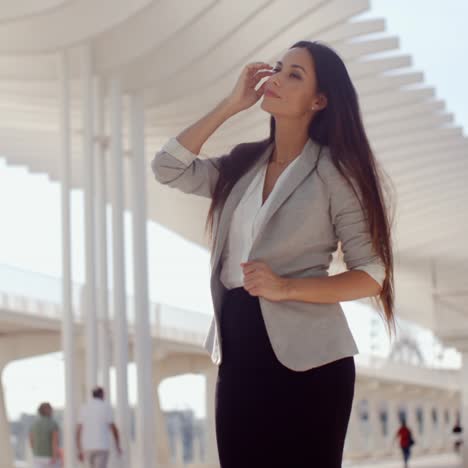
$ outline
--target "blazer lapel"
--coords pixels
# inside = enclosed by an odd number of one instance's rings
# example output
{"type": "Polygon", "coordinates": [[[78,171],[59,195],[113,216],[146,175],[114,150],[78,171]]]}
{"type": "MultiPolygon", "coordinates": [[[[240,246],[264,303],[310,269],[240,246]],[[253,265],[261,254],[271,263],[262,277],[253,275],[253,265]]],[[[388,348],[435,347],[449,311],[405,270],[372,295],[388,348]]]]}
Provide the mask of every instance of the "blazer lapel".
{"type": "MultiPolygon", "coordinates": [[[[309,138],[304,147],[303,153],[300,158],[292,168],[280,190],[276,192],[260,227],[254,240],[250,253],[253,251],[256,244],[261,237],[262,232],[269,220],[295,189],[310,173],[314,167],[321,147],[309,138]]],[[[221,212],[218,224],[218,237],[213,249],[211,260],[212,273],[214,273],[218,265],[227,237],[233,213],[252,180],[262,165],[269,157],[273,146],[272,142],[267,148],[254,166],[245,174],[239,180],[234,186],[226,200],[223,208],[221,212]]]]}
{"type": "Polygon", "coordinates": [[[226,200],[222,209],[217,227],[218,231],[216,243],[213,248],[213,252],[211,256],[211,262],[212,272],[214,272],[216,268],[228,234],[231,220],[234,211],[255,175],[262,165],[269,157],[274,143],[271,143],[253,167],[236,182],[226,200]]]}
{"type": "Polygon", "coordinates": [[[256,243],[260,240],[263,231],[268,222],[280,207],[294,191],[299,185],[311,172],[314,168],[320,151],[320,145],[316,144],[313,140],[309,138],[304,147],[303,153],[299,157],[300,159],[293,166],[283,182],[278,188],[279,190],[272,194],[273,198],[270,205],[268,207],[262,222],[258,229],[256,237],[253,241],[249,256],[249,260],[251,260],[250,256],[254,250],[256,243]]]}

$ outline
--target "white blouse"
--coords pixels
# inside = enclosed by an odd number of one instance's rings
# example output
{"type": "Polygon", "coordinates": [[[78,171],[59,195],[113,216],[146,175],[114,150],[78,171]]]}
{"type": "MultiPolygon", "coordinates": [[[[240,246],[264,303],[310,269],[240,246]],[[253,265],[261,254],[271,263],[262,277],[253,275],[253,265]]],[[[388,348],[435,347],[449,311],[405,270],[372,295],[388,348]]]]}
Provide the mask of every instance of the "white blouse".
{"type": "Polygon", "coordinates": [[[256,236],[264,220],[267,210],[279,188],[286,178],[288,173],[300,157],[307,153],[307,145],[311,143],[309,139],[301,154],[294,159],[283,171],[279,176],[271,192],[262,206],[262,195],[266,173],[268,165],[268,159],[261,167],[244,193],[232,216],[231,222],[226,243],[221,257],[222,261],[220,276],[220,280],[227,289],[231,289],[243,286],[244,279],[243,270],[239,263],[246,262],[250,251],[256,236]]]}

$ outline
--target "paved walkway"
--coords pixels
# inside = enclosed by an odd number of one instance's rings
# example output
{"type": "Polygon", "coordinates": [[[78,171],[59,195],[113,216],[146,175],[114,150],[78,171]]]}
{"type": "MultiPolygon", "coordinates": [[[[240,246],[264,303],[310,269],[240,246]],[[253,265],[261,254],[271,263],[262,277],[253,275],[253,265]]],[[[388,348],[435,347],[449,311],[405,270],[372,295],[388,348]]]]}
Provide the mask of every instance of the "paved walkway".
{"type": "MultiPolygon", "coordinates": [[[[461,468],[461,460],[454,454],[449,454],[447,455],[441,455],[421,456],[410,459],[409,468],[461,468]]],[[[389,461],[385,462],[379,461],[371,462],[373,461],[359,461],[359,462],[343,464],[343,468],[399,468],[403,468],[403,461],[395,459],[394,461],[389,461]]]]}

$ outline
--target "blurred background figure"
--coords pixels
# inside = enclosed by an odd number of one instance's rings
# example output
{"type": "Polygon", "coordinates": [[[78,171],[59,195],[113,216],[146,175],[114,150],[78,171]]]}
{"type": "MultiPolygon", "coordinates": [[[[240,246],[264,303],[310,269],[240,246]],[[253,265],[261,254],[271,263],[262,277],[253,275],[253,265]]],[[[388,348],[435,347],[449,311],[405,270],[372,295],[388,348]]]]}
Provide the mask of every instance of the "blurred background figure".
{"type": "Polygon", "coordinates": [[[104,400],[104,391],[102,387],[97,387],[92,390],[92,398],[82,406],[76,432],[78,456],[80,461],[84,461],[88,464],[89,468],[106,468],[108,462],[110,449],[111,445],[110,434],[112,432],[116,445],[119,456],[121,454],[121,450],[118,430],[113,420],[112,408],[109,403],[104,400]]]}
{"type": "Polygon", "coordinates": [[[455,424],[452,430],[452,434],[454,435],[454,449],[456,453],[460,453],[460,449],[463,442],[463,439],[462,434],[463,430],[460,423],[460,419],[458,416],[455,424]]]}
{"type": "Polygon", "coordinates": [[[404,468],[408,468],[408,463],[411,456],[411,448],[415,443],[410,429],[406,424],[406,419],[401,419],[401,425],[396,434],[395,439],[399,438],[400,449],[401,447],[404,463],[404,468]]]}
{"type": "Polygon", "coordinates": [[[33,468],[58,468],[60,465],[59,442],[59,426],[52,416],[53,412],[51,405],[47,402],[43,402],[38,409],[38,416],[30,428],[29,437],[31,447],[33,455],[33,468]]]}

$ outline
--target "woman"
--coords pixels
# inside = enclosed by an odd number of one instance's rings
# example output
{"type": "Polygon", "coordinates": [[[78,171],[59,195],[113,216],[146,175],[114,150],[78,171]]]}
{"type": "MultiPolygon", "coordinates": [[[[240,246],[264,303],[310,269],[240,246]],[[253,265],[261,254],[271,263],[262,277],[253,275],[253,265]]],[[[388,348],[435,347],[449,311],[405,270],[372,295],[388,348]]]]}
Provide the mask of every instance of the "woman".
{"type": "Polygon", "coordinates": [[[167,142],[151,163],[157,181],[188,193],[212,198],[207,223],[214,238],[211,255],[211,289],[215,313],[204,345],[219,368],[216,390],[216,432],[221,468],[266,466],[336,468],[341,467],[343,447],[353,399],[355,379],[354,355],[358,352],[339,302],[367,297],[379,297],[390,333],[394,328],[393,305],[393,269],[390,230],[375,160],[364,132],[356,94],[342,60],[330,48],[316,42],[300,41],[288,50],[274,68],[263,62],[249,63],[243,70],[232,92],[204,117],[167,142]],[[263,96],[261,108],[270,114],[270,135],[266,140],[236,145],[230,153],[209,160],[196,157],[205,141],[229,117],[255,104],[263,96]],[[348,271],[328,277],[327,270],[339,240],[348,271]],[[263,78],[268,78],[260,87],[255,88],[263,78]]]}
{"type": "Polygon", "coordinates": [[[411,449],[415,442],[414,441],[411,430],[408,427],[404,418],[401,421],[401,425],[398,430],[395,436],[395,439],[399,439],[399,443],[403,458],[404,468],[408,468],[409,460],[411,456],[411,449]]]}
{"type": "Polygon", "coordinates": [[[47,402],[43,402],[38,409],[38,417],[30,428],[29,437],[31,447],[33,455],[33,468],[58,467],[60,462],[59,441],[59,428],[57,423],[53,418],[53,411],[52,406],[47,402]]]}

